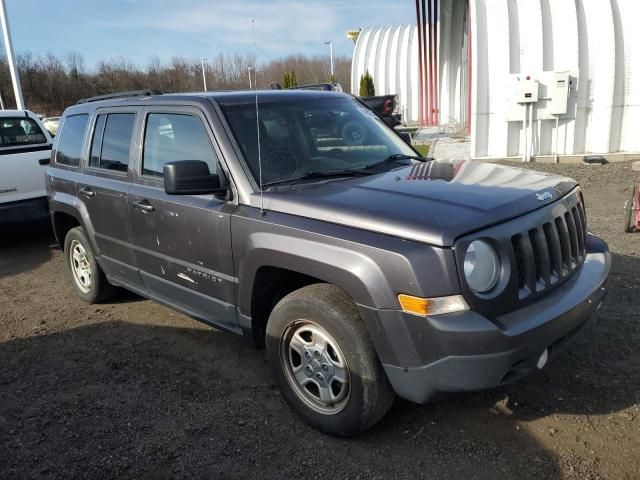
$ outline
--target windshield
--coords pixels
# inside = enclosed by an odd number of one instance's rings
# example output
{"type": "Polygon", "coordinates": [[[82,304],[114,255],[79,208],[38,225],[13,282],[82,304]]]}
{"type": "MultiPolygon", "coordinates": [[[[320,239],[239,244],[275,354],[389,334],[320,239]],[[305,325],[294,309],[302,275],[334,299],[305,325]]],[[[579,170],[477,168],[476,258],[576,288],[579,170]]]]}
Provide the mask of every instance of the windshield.
{"type": "MultiPolygon", "coordinates": [[[[382,162],[392,155],[416,156],[415,152],[402,139],[396,135],[372,112],[350,97],[334,97],[327,94],[326,98],[316,98],[275,101],[271,98],[259,104],[259,131],[262,162],[262,184],[285,183],[289,179],[293,180],[314,172],[350,170],[359,169],[382,162]]],[[[220,105],[254,179],[259,183],[258,153],[258,134],[255,102],[249,101],[245,103],[220,105]]]]}

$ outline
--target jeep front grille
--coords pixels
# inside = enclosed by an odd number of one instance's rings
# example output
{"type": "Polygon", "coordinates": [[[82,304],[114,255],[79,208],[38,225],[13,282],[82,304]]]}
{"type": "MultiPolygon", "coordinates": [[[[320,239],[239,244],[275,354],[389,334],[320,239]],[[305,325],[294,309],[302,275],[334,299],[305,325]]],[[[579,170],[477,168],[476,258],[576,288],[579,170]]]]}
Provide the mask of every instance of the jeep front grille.
{"type": "Polygon", "coordinates": [[[586,238],[587,234],[586,219],[582,200],[561,215],[527,231],[516,234],[511,237],[511,242],[515,259],[514,275],[517,275],[519,300],[523,300],[533,295],[541,293],[573,273],[584,261],[586,254],[586,238]]]}

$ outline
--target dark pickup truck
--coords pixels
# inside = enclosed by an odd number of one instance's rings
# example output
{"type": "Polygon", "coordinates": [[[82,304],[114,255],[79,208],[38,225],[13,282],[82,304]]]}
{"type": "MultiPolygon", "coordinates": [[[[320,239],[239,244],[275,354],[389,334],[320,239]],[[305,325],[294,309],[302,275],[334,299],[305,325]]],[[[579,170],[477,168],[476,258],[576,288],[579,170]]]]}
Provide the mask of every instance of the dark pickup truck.
{"type": "MultiPolygon", "coordinates": [[[[381,95],[383,96],[357,97],[372,110],[390,126],[394,127],[402,123],[402,117],[398,103],[398,99],[397,95],[381,95]]],[[[321,83],[319,84],[312,84],[293,87],[289,89],[302,90],[309,90],[333,92],[342,92],[343,90],[340,84],[334,83],[321,83]]]]}
{"type": "Polygon", "coordinates": [[[283,397],[305,421],[324,432],[345,437],[362,432],[383,417],[397,395],[422,404],[441,392],[483,389],[510,383],[544,367],[556,351],[595,315],[603,299],[611,261],[606,243],[588,232],[586,211],[579,185],[569,178],[470,161],[439,162],[420,157],[396,132],[353,97],[338,93],[287,90],[139,96],[88,101],[65,110],[46,180],[52,222],[74,290],[85,302],[103,302],[120,286],[157,301],[208,324],[247,337],[263,347],[283,397]]]}
{"type": "Polygon", "coordinates": [[[360,98],[364,103],[381,117],[389,126],[394,127],[402,123],[402,117],[399,108],[397,95],[381,95],[383,96],[361,97],[360,98]]]}

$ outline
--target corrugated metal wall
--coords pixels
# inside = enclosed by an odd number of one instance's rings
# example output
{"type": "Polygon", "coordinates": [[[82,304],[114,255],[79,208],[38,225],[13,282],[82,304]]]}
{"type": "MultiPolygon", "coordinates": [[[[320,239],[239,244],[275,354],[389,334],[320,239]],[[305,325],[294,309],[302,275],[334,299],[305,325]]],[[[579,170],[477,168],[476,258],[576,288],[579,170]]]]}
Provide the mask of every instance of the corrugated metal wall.
{"type": "MultiPolygon", "coordinates": [[[[472,38],[472,154],[473,158],[519,156],[522,151],[521,133],[523,122],[515,120],[512,114],[512,74],[527,74],[542,80],[551,72],[568,71],[576,80],[570,113],[559,120],[558,139],[559,153],[563,155],[590,153],[640,152],[640,76],[640,0],[471,0],[472,38]]],[[[548,155],[554,152],[555,121],[537,111],[544,106],[540,103],[534,107],[533,142],[533,155],[548,155]]],[[[448,0],[442,3],[453,5],[463,3],[455,0],[448,0]]],[[[443,44],[442,56],[448,54],[443,44]]],[[[545,86],[540,87],[543,96],[545,86]]]]}
{"type": "Polygon", "coordinates": [[[440,84],[439,89],[440,94],[439,103],[439,121],[441,125],[454,124],[467,124],[469,95],[468,82],[469,67],[468,62],[468,45],[467,2],[463,1],[443,1],[441,5],[439,22],[440,26],[439,31],[439,80],[440,84]]]}
{"type": "Polygon", "coordinates": [[[419,113],[418,78],[418,35],[416,26],[393,26],[366,28],[361,31],[355,46],[352,63],[351,81],[353,94],[358,95],[360,78],[367,69],[373,77],[376,91],[376,95],[397,94],[403,118],[411,122],[417,122],[419,113]]]}

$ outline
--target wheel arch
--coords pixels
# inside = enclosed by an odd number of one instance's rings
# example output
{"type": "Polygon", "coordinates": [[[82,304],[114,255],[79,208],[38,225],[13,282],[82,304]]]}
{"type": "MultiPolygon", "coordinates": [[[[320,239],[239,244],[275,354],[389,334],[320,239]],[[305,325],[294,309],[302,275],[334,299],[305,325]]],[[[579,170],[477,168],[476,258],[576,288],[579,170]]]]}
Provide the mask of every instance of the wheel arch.
{"type": "Polygon", "coordinates": [[[62,250],[64,247],[64,242],[67,234],[71,229],[81,225],[79,221],[75,216],[63,211],[57,211],[52,213],[52,223],[55,237],[57,242],[62,250]]]}
{"type": "Polygon", "coordinates": [[[254,234],[251,239],[252,247],[244,258],[239,270],[239,285],[247,285],[238,289],[238,305],[240,316],[249,320],[254,337],[260,346],[263,339],[262,333],[270,312],[277,302],[286,295],[295,290],[314,283],[328,283],[340,288],[357,304],[381,308],[395,308],[397,301],[389,284],[381,268],[372,258],[358,251],[309,239],[293,238],[275,234],[254,234]]]}
{"type": "Polygon", "coordinates": [[[70,229],[79,226],[83,228],[90,243],[95,256],[99,257],[100,253],[94,237],[95,232],[85,205],[74,196],[67,193],[55,192],[49,202],[53,229],[58,245],[63,248],[66,235],[70,229]]]}

